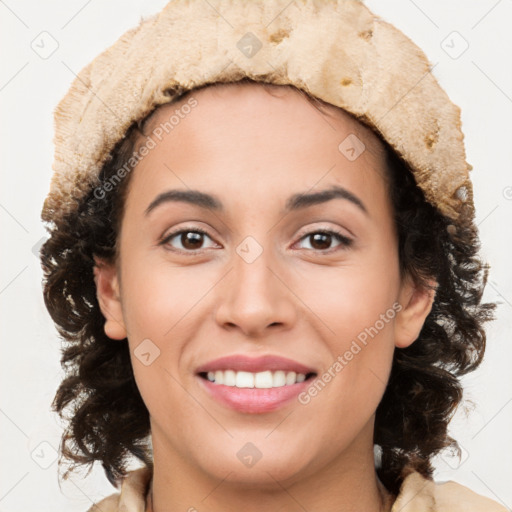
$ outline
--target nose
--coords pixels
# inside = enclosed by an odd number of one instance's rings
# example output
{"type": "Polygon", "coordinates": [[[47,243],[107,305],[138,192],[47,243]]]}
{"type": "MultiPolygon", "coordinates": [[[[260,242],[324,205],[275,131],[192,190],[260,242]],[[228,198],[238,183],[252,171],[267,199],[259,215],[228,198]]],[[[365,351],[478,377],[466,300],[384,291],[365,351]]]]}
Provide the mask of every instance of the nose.
{"type": "Polygon", "coordinates": [[[216,322],[225,329],[240,329],[247,337],[260,338],[268,334],[269,328],[287,330],[293,327],[297,317],[297,302],[293,293],[293,287],[285,266],[279,263],[279,258],[273,258],[271,249],[264,249],[262,253],[252,262],[237,253],[233,254],[231,271],[225,277],[217,288],[217,294],[218,306],[216,310],[216,322]]]}

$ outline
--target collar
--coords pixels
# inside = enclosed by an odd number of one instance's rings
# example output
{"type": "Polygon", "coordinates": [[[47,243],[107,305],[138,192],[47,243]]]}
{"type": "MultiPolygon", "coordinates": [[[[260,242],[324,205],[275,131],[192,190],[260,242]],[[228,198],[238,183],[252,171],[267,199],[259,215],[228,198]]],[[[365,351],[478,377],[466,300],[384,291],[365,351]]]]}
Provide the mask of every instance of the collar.
{"type": "MultiPolygon", "coordinates": [[[[426,478],[417,472],[413,472],[404,479],[399,493],[395,500],[392,497],[386,505],[387,511],[391,505],[390,512],[507,512],[506,508],[493,500],[478,494],[470,489],[454,481],[438,482],[426,478]]],[[[152,473],[148,467],[143,467],[128,473],[122,483],[120,493],[109,496],[90,508],[87,512],[148,512],[149,495],[152,473]]]]}

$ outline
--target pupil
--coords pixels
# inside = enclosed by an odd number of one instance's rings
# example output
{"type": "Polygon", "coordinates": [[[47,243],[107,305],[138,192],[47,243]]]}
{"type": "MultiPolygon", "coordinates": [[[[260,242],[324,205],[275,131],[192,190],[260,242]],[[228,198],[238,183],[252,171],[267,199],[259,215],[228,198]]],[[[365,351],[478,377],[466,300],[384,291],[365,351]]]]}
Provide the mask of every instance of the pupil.
{"type": "Polygon", "coordinates": [[[187,248],[196,249],[197,245],[201,245],[201,243],[202,233],[192,232],[188,232],[183,234],[182,233],[181,240],[183,247],[187,248]]]}
{"type": "Polygon", "coordinates": [[[318,233],[311,236],[313,236],[314,243],[312,244],[315,248],[315,244],[319,241],[320,241],[320,246],[324,246],[319,248],[322,249],[329,248],[331,235],[323,233],[318,233]],[[322,241],[323,239],[324,243],[322,245],[322,241]],[[327,240],[327,243],[324,242],[327,240]]]}

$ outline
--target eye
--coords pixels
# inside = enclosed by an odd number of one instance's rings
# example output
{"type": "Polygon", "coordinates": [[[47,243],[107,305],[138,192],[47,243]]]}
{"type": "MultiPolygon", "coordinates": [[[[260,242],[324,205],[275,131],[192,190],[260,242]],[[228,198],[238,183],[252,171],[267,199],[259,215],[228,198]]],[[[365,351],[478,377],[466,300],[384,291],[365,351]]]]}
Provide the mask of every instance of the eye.
{"type": "Polygon", "coordinates": [[[310,249],[320,251],[329,251],[333,249],[329,247],[331,245],[333,238],[339,241],[339,246],[346,248],[350,247],[353,241],[353,240],[338,232],[337,231],[320,229],[320,230],[312,231],[301,238],[300,240],[310,240],[312,243],[310,249]]]}
{"type": "Polygon", "coordinates": [[[202,245],[204,241],[205,236],[211,239],[206,231],[195,227],[193,228],[185,228],[171,233],[160,241],[160,245],[171,245],[173,249],[179,252],[190,252],[203,249],[202,245]],[[181,247],[176,247],[171,244],[171,240],[176,239],[181,247]]]}
{"type": "MultiPolygon", "coordinates": [[[[190,252],[202,250],[205,236],[212,240],[206,231],[200,228],[195,227],[193,228],[184,228],[169,234],[160,241],[160,245],[171,245],[172,249],[181,252],[190,252]],[[177,247],[170,242],[175,238],[180,246],[177,247]]],[[[303,236],[300,240],[309,240],[311,241],[309,250],[314,250],[318,252],[336,250],[329,247],[332,243],[333,239],[337,240],[339,243],[338,247],[348,248],[352,245],[353,240],[336,231],[321,229],[309,233],[303,236]]],[[[213,243],[212,247],[219,247],[217,244],[213,243]]]]}

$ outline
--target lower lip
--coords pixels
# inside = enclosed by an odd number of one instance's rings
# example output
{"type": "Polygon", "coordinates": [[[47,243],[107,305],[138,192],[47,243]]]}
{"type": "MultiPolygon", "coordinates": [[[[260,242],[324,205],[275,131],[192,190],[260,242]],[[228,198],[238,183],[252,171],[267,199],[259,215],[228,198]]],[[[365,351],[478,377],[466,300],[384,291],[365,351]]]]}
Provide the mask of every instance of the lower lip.
{"type": "Polygon", "coordinates": [[[308,387],[313,379],[310,378],[300,383],[273,388],[267,388],[263,389],[255,388],[239,388],[234,386],[230,386],[215,384],[210,381],[199,376],[197,376],[208,393],[215,399],[227,406],[240,412],[249,413],[264,413],[273,411],[285,406],[293,400],[299,394],[308,387]]]}

